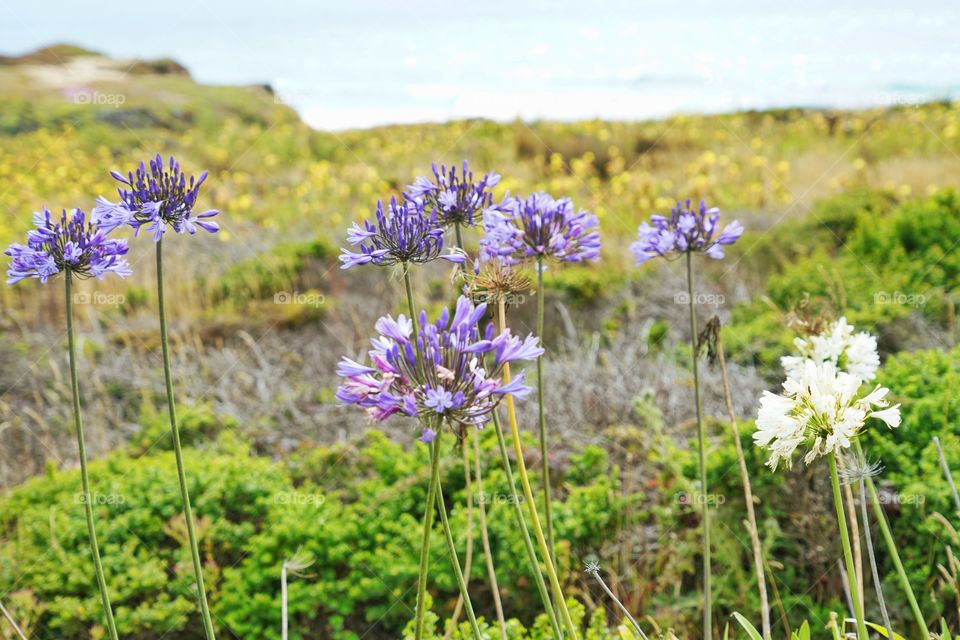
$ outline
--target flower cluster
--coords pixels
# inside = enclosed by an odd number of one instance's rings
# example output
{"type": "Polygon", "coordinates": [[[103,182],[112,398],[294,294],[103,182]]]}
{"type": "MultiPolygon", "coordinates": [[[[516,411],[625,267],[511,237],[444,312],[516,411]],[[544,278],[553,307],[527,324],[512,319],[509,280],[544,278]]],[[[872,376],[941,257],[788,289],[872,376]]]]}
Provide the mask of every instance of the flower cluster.
{"type": "Polygon", "coordinates": [[[354,223],[348,233],[347,239],[350,244],[359,248],[359,253],[344,248],[339,258],[343,269],[365,264],[388,266],[400,263],[426,263],[438,258],[462,264],[464,257],[461,252],[452,252],[446,255],[441,255],[444,239],[443,229],[439,224],[436,212],[427,213],[422,201],[406,198],[399,201],[393,197],[385,209],[382,201],[378,201],[375,215],[376,225],[365,219],[362,225],[354,223]]]}
{"type": "Polygon", "coordinates": [[[125,176],[113,170],[109,173],[124,186],[118,188],[120,202],[114,203],[100,197],[93,211],[94,220],[103,228],[109,230],[125,225],[131,225],[139,235],[140,228],[146,225],[156,242],[161,239],[168,224],[175,232],[195,234],[198,227],[212,233],[219,231],[219,224],[208,219],[218,215],[218,210],[210,210],[197,214],[192,213],[201,187],[208,174],[205,170],[197,179],[190,175],[189,181],[174,158],[170,157],[167,164],[159,154],[149,162],[149,169],[142,161],[135,172],[130,172],[125,176]]]}
{"type": "Polygon", "coordinates": [[[720,259],[724,257],[724,246],[733,244],[743,234],[744,227],[736,220],[728,224],[721,230],[719,226],[720,211],[717,207],[707,208],[705,202],[701,201],[698,209],[691,208],[691,200],[676,203],[669,217],[652,215],[649,222],[643,222],[638,228],[638,240],[631,244],[631,250],[638,265],[658,256],[670,258],[674,255],[695,252],[704,253],[711,258],[720,259]]]}
{"type": "Polygon", "coordinates": [[[880,364],[876,337],[866,332],[854,333],[854,328],[846,322],[845,317],[841,317],[820,333],[806,339],[796,338],[794,342],[800,355],[783,356],[780,361],[788,376],[796,377],[801,373],[806,361],[811,360],[818,363],[829,362],[864,381],[868,381],[873,379],[880,364]]]}
{"type": "Polygon", "coordinates": [[[576,263],[598,259],[600,250],[600,239],[597,216],[586,211],[575,211],[570,198],[555,199],[546,193],[537,193],[524,199],[509,196],[502,202],[485,210],[483,216],[484,237],[481,241],[481,257],[485,259],[498,258],[508,265],[517,264],[532,258],[552,258],[565,262],[576,263]]]}
{"type": "Polygon", "coordinates": [[[346,379],[335,394],[340,402],[363,407],[374,420],[382,421],[397,413],[420,418],[423,428],[422,440],[430,442],[437,433],[433,428],[445,419],[448,424],[482,427],[489,414],[507,393],[520,398],[530,391],[521,372],[508,383],[503,382],[502,375],[505,364],[521,360],[533,360],[543,352],[536,337],[530,336],[522,340],[507,331],[495,336],[492,324],[481,336],[478,324],[486,309],[485,303],[475,306],[464,296],[460,296],[452,318],[445,308],[436,323],[429,323],[425,312],[420,313],[418,333],[414,333],[413,321],[404,316],[380,318],[376,324],[380,336],[372,340],[373,349],[369,353],[371,365],[365,365],[343,357],[336,372],[346,379]]]}
{"type": "Polygon", "coordinates": [[[426,207],[433,211],[438,211],[443,224],[457,223],[469,226],[474,225],[476,213],[492,205],[493,200],[492,189],[500,182],[500,175],[490,172],[476,182],[466,160],[462,163],[462,171],[458,174],[456,165],[438,167],[435,162],[432,166],[434,181],[422,176],[417,178],[414,183],[407,187],[409,198],[423,201],[426,207]]]}
{"type": "Polygon", "coordinates": [[[788,377],[783,386],[783,394],[777,395],[766,391],[761,399],[754,437],[756,445],[769,449],[771,457],[767,463],[774,471],[782,460],[790,468],[793,455],[797,448],[803,446],[810,447],[803,460],[809,464],[818,457],[833,453],[841,453],[850,447],[852,439],[864,430],[867,418],[879,419],[892,429],[900,425],[899,405],[889,407],[886,398],[889,389],[879,386],[865,396],[857,395],[863,381],[857,376],[838,370],[832,362],[816,363],[808,359],[797,375],[788,377]]]}
{"type": "Polygon", "coordinates": [[[64,210],[58,223],[53,221],[50,211],[43,207],[41,212],[33,213],[33,223],[36,228],[28,232],[26,245],[14,243],[4,253],[13,259],[7,271],[7,284],[13,284],[27,278],[37,278],[44,283],[52,276],[66,270],[80,277],[94,277],[101,279],[108,273],[114,273],[121,277],[129,276],[132,272],[125,257],[128,251],[126,240],[106,238],[107,231],[92,223],[88,223],[85,213],[77,208],[70,215],[64,210]]]}

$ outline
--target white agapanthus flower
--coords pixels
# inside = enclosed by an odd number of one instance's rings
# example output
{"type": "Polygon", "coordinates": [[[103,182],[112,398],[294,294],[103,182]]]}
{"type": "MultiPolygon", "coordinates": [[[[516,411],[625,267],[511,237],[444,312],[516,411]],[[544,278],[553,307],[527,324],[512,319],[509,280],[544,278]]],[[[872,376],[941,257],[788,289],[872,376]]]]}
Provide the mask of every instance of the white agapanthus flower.
{"type": "Polygon", "coordinates": [[[797,338],[793,341],[797,348],[799,355],[781,357],[781,363],[789,377],[800,376],[805,362],[809,360],[817,363],[828,362],[864,381],[873,380],[880,365],[876,337],[866,332],[854,333],[854,327],[847,322],[844,316],[833,322],[821,333],[805,339],[797,338]]]}
{"type": "Polygon", "coordinates": [[[851,446],[852,439],[862,432],[869,417],[879,419],[890,428],[897,428],[901,422],[899,404],[891,407],[885,398],[889,389],[879,386],[861,398],[858,394],[862,381],[859,377],[837,369],[833,363],[807,360],[797,374],[789,376],[783,385],[783,393],[778,395],[765,391],[761,399],[754,437],[755,444],[770,450],[771,456],[767,464],[775,470],[782,461],[790,468],[794,452],[801,447],[809,448],[803,460],[807,464],[829,453],[839,453],[851,446]]]}

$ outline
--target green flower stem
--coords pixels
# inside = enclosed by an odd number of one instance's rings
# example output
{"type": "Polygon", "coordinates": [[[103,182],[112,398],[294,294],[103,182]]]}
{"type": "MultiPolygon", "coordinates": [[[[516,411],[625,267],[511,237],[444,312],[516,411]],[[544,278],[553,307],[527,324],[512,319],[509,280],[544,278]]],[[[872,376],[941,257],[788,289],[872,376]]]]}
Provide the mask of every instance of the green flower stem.
{"type": "Polygon", "coordinates": [[[89,540],[99,592],[110,638],[116,640],[118,637],[102,565],[95,528],[91,494],[90,491],[80,397],[76,358],[76,344],[73,320],[72,271],[65,269],[65,289],[69,360],[72,390],[73,407],[78,446],[84,507],[89,540]]]}
{"type": "MultiPolygon", "coordinates": [[[[543,355],[539,355],[536,362],[537,372],[538,406],[539,436],[540,442],[544,511],[544,518],[546,526],[547,542],[553,563],[556,564],[556,559],[551,502],[551,489],[549,469],[549,456],[545,410],[545,383],[543,373],[543,355]]],[[[544,308],[543,271],[544,266],[542,256],[537,256],[537,337],[543,342],[544,326],[544,308]]]]}
{"type": "MultiPolygon", "coordinates": [[[[466,433],[461,445],[461,451],[463,458],[465,485],[465,492],[467,497],[466,506],[466,526],[467,536],[463,569],[466,582],[469,586],[472,565],[474,542],[473,516],[474,510],[474,491],[471,476],[472,465],[470,461],[470,447],[466,444],[466,433]]],[[[457,600],[452,614],[447,623],[447,629],[444,635],[444,640],[449,640],[457,626],[463,606],[463,599],[461,595],[457,600]]]]}
{"type": "MultiPolygon", "coordinates": [[[[461,226],[459,221],[454,222],[455,235],[457,246],[460,250],[464,250],[464,244],[462,238],[461,226]]],[[[466,267],[464,265],[460,265],[460,269],[462,270],[466,267]]]]}
{"type": "Polygon", "coordinates": [[[698,335],[695,308],[692,262],[692,252],[686,252],[688,296],[692,354],[692,366],[698,434],[699,464],[699,472],[701,488],[702,526],[703,584],[703,640],[710,640],[712,636],[711,575],[711,554],[708,492],[706,468],[706,434],[702,414],[698,366],[698,350],[697,345],[698,335]]]}
{"type": "Polygon", "coordinates": [[[404,262],[401,266],[403,271],[403,275],[405,287],[408,310],[413,327],[414,346],[416,346],[418,342],[418,330],[416,310],[415,310],[412,286],[409,270],[409,265],[404,262]]]}
{"type": "MultiPolygon", "coordinates": [[[[523,449],[518,426],[514,401],[512,395],[507,394],[506,399],[507,408],[512,440],[525,499],[529,511],[534,532],[546,569],[551,585],[555,604],[571,638],[576,640],[578,636],[563,595],[556,569],[547,544],[537,511],[523,457],[523,449]]],[[[498,315],[500,330],[504,331],[506,326],[505,315],[505,301],[501,298],[498,303],[498,315]]],[[[503,372],[503,384],[510,384],[510,369],[509,364],[505,362],[503,372]]]]}
{"type": "MultiPolygon", "coordinates": [[[[439,464],[433,464],[433,478],[431,483],[436,485],[436,502],[439,509],[443,529],[451,562],[470,625],[476,640],[483,640],[483,636],[479,628],[462,570],[461,569],[455,544],[448,519],[439,477],[439,464]]],[[[438,450],[442,432],[441,424],[433,443],[434,449],[438,450]]]]}
{"type": "Polygon", "coordinates": [[[873,582],[884,624],[887,630],[887,637],[891,639],[895,638],[884,597],[875,555],[874,551],[867,507],[867,497],[864,478],[862,475],[859,479],[859,488],[861,515],[863,522],[866,544],[873,582]]]}
{"type": "Polygon", "coordinates": [[[560,639],[563,637],[556,612],[550,600],[543,574],[524,519],[520,496],[518,494],[508,454],[507,446],[498,413],[495,409],[491,414],[498,441],[501,457],[503,463],[507,481],[511,492],[511,501],[513,508],[517,527],[522,534],[528,561],[534,574],[536,585],[556,638],[560,639]]]}
{"type": "Polygon", "coordinates": [[[476,493],[479,497],[479,518],[481,527],[481,540],[496,613],[500,632],[501,640],[507,640],[506,624],[493,561],[486,521],[485,497],[483,491],[481,461],[480,463],[481,453],[479,442],[479,432],[473,434],[474,460],[474,473],[476,481],[476,493]]]}
{"type": "Polygon", "coordinates": [[[214,628],[207,601],[202,566],[187,483],[175,405],[171,365],[170,360],[168,331],[164,303],[162,256],[162,239],[156,242],[157,289],[163,363],[169,416],[183,509],[197,587],[199,606],[207,640],[215,640],[214,628]]]}
{"type": "Polygon", "coordinates": [[[423,636],[426,605],[425,601],[429,559],[430,536],[433,524],[435,510],[434,505],[439,479],[439,434],[430,447],[430,458],[431,472],[424,514],[422,538],[418,579],[418,587],[415,624],[415,640],[422,640],[423,636]]]}
{"type": "Polygon", "coordinates": [[[857,581],[850,540],[848,532],[844,510],[842,493],[839,481],[835,454],[831,452],[828,456],[835,507],[846,569],[847,579],[851,599],[857,624],[858,640],[868,640],[868,634],[860,602],[860,592],[857,581]]]}
{"type": "MultiPolygon", "coordinates": [[[[873,479],[869,477],[866,480],[866,484],[873,508],[875,517],[878,523],[889,554],[895,566],[901,587],[908,600],[912,612],[924,639],[929,638],[930,633],[902,562],[894,539],[880,501],[873,479]]],[[[857,451],[862,455],[862,449],[858,440],[854,440],[857,451]]]]}

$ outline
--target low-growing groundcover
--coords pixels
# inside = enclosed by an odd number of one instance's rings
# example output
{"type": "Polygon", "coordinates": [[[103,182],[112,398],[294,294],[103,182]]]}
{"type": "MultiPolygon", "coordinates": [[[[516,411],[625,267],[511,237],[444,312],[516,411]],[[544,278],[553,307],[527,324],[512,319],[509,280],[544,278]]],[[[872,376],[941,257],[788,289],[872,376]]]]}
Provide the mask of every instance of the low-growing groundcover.
{"type": "MultiPolygon", "coordinates": [[[[400,638],[413,616],[420,523],[417,508],[427,492],[429,461],[417,447],[401,446],[372,430],[355,443],[310,449],[280,462],[257,456],[228,429],[217,436],[201,426],[213,420],[207,408],[184,415],[189,440],[200,446],[185,453],[195,472],[191,487],[215,624],[227,638],[276,638],[280,627],[280,565],[300,550],[314,562],[289,586],[290,638],[400,638]]],[[[556,473],[558,562],[573,605],[571,615],[590,627],[587,639],[620,638],[614,609],[582,574],[583,562],[595,560],[609,564],[620,553],[630,560],[616,571],[630,607],[681,635],[698,625],[696,578],[697,507],[684,498],[695,493],[696,451],[668,436],[657,419],[645,418],[640,425],[615,428],[605,434],[618,463],[598,446],[586,446],[556,473]],[[624,486],[626,461],[652,470],[646,483],[624,486]],[[651,539],[637,539],[632,532],[654,528],[651,539]]],[[[118,451],[90,466],[108,582],[117,612],[118,631],[124,638],[203,637],[190,587],[191,571],[171,454],[160,441],[146,456],[118,451]]],[[[66,640],[99,637],[101,613],[95,587],[87,577],[88,553],[75,470],[51,470],[0,499],[0,590],[11,591],[21,619],[33,619],[33,638],[66,640]]],[[[839,578],[830,566],[839,553],[818,534],[830,519],[828,505],[809,489],[823,480],[805,469],[775,476],[763,467],[763,454],[751,446],[752,423],[740,427],[758,501],[761,535],[772,574],[794,627],[805,617],[820,631],[838,609],[839,578]],[[802,504],[784,504],[782,495],[797,495],[802,504]]],[[[929,587],[921,605],[930,612],[952,592],[934,579],[929,566],[945,560],[945,549],[928,543],[948,534],[930,515],[935,507],[948,514],[945,489],[935,458],[924,453],[923,464],[892,467],[888,479],[905,501],[889,514],[911,577],[929,587]]],[[[553,637],[529,577],[521,539],[510,518],[507,486],[496,456],[492,429],[481,433],[490,534],[511,640],[553,637]]],[[[742,523],[742,496],[727,426],[714,422],[709,478],[715,495],[725,496],[714,515],[717,538],[714,594],[719,619],[758,607],[742,523]]],[[[955,367],[958,354],[930,352],[903,355],[890,361],[884,382],[910,393],[938,367],[955,367]]],[[[430,618],[440,638],[458,593],[440,534],[431,542],[435,580],[430,618]]],[[[463,551],[466,516],[462,457],[450,447],[443,456],[450,519],[463,551]]],[[[923,408],[956,403],[944,382],[906,415],[901,435],[923,450],[923,408]]],[[[480,615],[489,626],[494,620],[478,542],[470,579],[480,615]]],[[[910,616],[888,570],[888,604],[902,627],[910,616]]],[[[892,461],[893,455],[869,444],[876,454],[892,461]]],[[[784,629],[774,608],[775,630],[784,629]]]]}
{"type": "MultiPolygon", "coordinates": [[[[411,616],[411,585],[416,584],[419,531],[417,508],[425,496],[429,467],[417,448],[405,449],[373,431],[356,444],[314,449],[283,464],[249,454],[247,446],[226,433],[202,450],[187,450],[187,463],[197,470],[191,486],[201,546],[208,560],[205,569],[216,625],[242,638],[276,638],[280,625],[280,564],[301,548],[314,562],[290,588],[291,638],[397,637],[411,616]]],[[[171,481],[172,455],[164,452],[134,458],[120,451],[91,466],[108,583],[118,615],[118,631],[124,638],[203,637],[190,589],[191,572],[176,483],[171,481]]],[[[20,487],[0,502],[3,544],[0,548],[0,590],[14,592],[28,585],[41,610],[17,612],[24,620],[35,616],[34,637],[66,639],[97,637],[102,612],[86,573],[88,557],[75,470],[51,472],[20,487]]],[[[568,575],[578,570],[577,559],[614,539],[623,510],[615,472],[600,449],[589,447],[571,460],[564,484],[568,492],[557,518],[568,575]]],[[[504,476],[492,462],[484,479],[491,514],[490,532],[510,613],[529,623],[526,612],[536,610],[536,596],[529,584],[520,536],[497,511],[508,509],[504,476]]],[[[461,457],[448,451],[451,521],[459,532],[466,528],[461,457]]],[[[451,573],[437,572],[435,609],[448,616],[457,595],[451,573]]],[[[442,566],[447,553],[438,534],[431,545],[434,562],[442,566]]],[[[473,581],[484,581],[480,558],[474,561],[473,581]]],[[[494,441],[484,437],[483,447],[493,460],[494,441]]],[[[480,610],[489,620],[492,611],[480,610]]]]}

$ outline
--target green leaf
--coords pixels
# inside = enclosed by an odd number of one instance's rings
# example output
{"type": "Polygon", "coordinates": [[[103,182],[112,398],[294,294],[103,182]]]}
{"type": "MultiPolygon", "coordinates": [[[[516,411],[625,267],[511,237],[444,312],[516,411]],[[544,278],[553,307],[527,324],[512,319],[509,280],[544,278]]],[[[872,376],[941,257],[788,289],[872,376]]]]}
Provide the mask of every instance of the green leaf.
{"type": "MultiPolygon", "coordinates": [[[[865,621],[865,625],[871,629],[879,633],[883,638],[889,638],[886,627],[869,621],[865,621]]],[[[904,637],[894,632],[893,640],[907,640],[904,637]]],[[[847,618],[845,622],[854,623],[857,621],[853,618],[847,618]]]]}
{"type": "Polygon", "coordinates": [[[763,640],[761,633],[743,616],[735,611],[732,615],[740,625],[744,628],[751,640],[763,640]]]}

